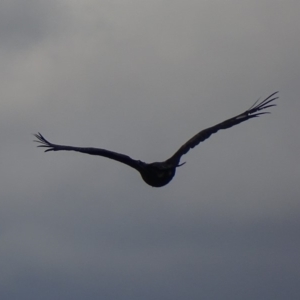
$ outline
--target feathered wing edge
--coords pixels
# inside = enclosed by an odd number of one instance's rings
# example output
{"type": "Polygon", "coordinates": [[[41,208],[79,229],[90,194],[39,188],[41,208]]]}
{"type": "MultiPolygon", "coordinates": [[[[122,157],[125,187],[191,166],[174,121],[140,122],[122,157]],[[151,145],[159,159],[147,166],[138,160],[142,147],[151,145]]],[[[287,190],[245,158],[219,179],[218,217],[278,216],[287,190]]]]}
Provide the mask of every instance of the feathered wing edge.
{"type": "Polygon", "coordinates": [[[259,103],[259,99],[247,110],[241,114],[229,119],[209,128],[203,130],[194,136],[178,149],[172,157],[167,160],[179,166],[179,163],[181,156],[187,153],[191,149],[198,145],[201,141],[202,142],[207,139],[213,134],[222,129],[226,129],[236,125],[252,118],[254,118],[264,114],[270,114],[270,112],[260,112],[263,110],[277,105],[272,102],[279,98],[278,96],[274,96],[279,92],[277,91],[270,95],[265,99],[259,103]]]}
{"type": "Polygon", "coordinates": [[[39,134],[34,134],[36,140],[33,140],[41,145],[36,146],[39,147],[48,148],[43,152],[54,151],[73,151],[87,154],[100,156],[109,158],[127,165],[139,171],[143,167],[144,163],[140,161],[132,159],[132,158],[126,155],[104,149],[98,148],[91,148],[93,147],[88,148],[68,146],[63,145],[59,145],[51,143],[47,140],[44,137],[41,133],[37,133],[39,134]]]}
{"type": "Polygon", "coordinates": [[[278,99],[280,97],[272,97],[279,93],[277,91],[275,92],[259,103],[258,103],[260,99],[257,100],[248,110],[244,112],[244,114],[251,115],[251,117],[256,117],[263,114],[270,114],[270,112],[255,113],[258,111],[275,106],[277,106],[277,105],[273,103],[271,105],[270,103],[278,99]]]}
{"type": "Polygon", "coordinates": [[[42,147],[47,148],[44,152],[52,151],[56,151],[60,150],[55,147],[59,145],[55,145],[51,143],[43,137],[43,136],[39,131],[38,134],[33,134],[37,140],[35,140],[33,141],[41,144],[36,147],[42,147]]]}

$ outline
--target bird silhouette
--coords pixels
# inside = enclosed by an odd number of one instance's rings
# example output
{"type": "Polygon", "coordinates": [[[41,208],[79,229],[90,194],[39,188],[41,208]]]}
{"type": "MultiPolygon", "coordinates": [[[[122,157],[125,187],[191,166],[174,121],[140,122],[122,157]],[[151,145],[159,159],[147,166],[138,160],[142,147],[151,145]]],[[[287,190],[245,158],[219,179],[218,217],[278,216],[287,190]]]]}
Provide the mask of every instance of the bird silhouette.
{"type": "Polygon", "coordinates": [[[220,130],[229,128],[248,120],[264,114],[268,114],[270,112],[259,112],[265,109],[277,105],[272,102],[279,98],[274,96],[279,92],[275,92],[262,101],[257,100],[248,110],[234,117],[224,121],[216,125],[203,130],[198,133],[181,146],[170,158],[162,162],[146,163],[142,161],[133,159],[126,155],[100,148],[91,148],[77,147],[54,144],[45,139],[41,133],[35,134],[33,135],[38,139],[34,141],[40,143],[39,147],[43,147],[47,148],[44,152],[53,151],[74,151],[94,155],[106,157],[128,165],[138,171],[145,182],[153,187],[161,187],[167,185],[173,178],[178,167],[182,166],[185,162],[180,164],[181,157],[201,142],[207,139],[213,134],[220,130]]]}

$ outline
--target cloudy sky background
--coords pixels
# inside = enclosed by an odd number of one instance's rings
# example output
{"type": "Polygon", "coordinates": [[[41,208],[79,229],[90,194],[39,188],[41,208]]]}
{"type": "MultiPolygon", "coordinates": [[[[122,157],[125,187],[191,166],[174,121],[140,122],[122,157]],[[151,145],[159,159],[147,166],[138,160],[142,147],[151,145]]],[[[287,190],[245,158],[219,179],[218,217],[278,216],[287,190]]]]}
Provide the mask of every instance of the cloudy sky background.
{"type": "Polygon", "coordinates": [[[0,84],[1,88],[0,133],[1,180],[0,203],[0,299],[146,299],[247,299],[299,299],[300,295],[300,217],[299,187],[300,69],[300,2],[291,0],[240,1],[236,0],[197,1],[161,0],[144,1],[130,0],[39,1],[5,0],[0,3],[0,84]],[[157,189],[146,185],[135,170],[116,162],[103,158],[68,152],[44,153],[33,142],[32,133],[39,131],[54,143],[107,148],[147,162],[166,160],[184,142],[199,131],[244,111],[259,97],[265,97],[276,90],[280,91],[278,105],[270,114],[216,134],[182,158],[188,163],[181,168],[168,186],[157,189]]]}

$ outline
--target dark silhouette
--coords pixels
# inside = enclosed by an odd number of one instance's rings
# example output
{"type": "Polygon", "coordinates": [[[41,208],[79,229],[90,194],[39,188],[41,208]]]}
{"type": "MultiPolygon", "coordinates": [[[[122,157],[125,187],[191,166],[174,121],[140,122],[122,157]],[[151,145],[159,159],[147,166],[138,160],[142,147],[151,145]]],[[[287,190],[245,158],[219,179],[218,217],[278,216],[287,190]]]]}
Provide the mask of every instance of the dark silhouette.
{"type": "Polygon", "coordinates": [[[141,175],[144,181],[151,186],[156,187],[161,187],[169,183],[175,175],[176,168],[182,166],[184,163],[179,164],[182,155],[186,154],[191,148],[193,148],[211,136],[211,134],[215,133],[220,130],[229,128],[245,121],[259,116],[264,114],[268,114],[270,112],[259,112],[262,110],[277,105],[272,102],[279,98],[274,96],[279,92],[275,92],[261,102],[256,101],[250,108],[241,114],[227,120],[212,127],[203,130],[194,136],[178,149],[170,158],[163,162],[146,163],[139,160],[135,160],[126,155],[98,148],[88,148],[76,147],[53,144],[48,141],[39,133],[34,135],[37,139],[35,142],[41,143],[38,147],[43,147],[47,148],[44,152],[53,151],[59,151],[63,150],[68,151],[73,151],[106,157],[123,163],[137,170],[141,175]]]}

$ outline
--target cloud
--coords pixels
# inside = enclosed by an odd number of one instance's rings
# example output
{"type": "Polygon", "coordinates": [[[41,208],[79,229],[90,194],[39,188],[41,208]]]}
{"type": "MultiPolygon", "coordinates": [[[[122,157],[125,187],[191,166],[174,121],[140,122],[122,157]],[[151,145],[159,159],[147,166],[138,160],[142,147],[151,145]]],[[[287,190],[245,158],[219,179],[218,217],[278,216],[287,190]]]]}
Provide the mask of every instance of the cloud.
{"type": "Polygon", "coordinates": [[[0,156],[1,161],[0,220],[0,296],[4,299],[31,298],[54,299],[227,299],[296,299],[299,292],[299,268],[297,262],[300,245],[296,230],[299,226],[298,149],[299,107],[298,87],[299,75],[298,2],[266,0],[261,2],[245,1],[156,1],[3,1],[0,5],[0,61],[1,65],[0,156]],[[68,152],[44,153],[34,146],[32,133],[39,131],[53,143],[107,148],[147,162],[164,160],[176,151],[178,147],[199,131],[235,115],[250,107],[258,97],[265,97],[276,90],[280,90],[278,104],[270,114],[217,133],[182,158],[188,163],[179,169],[173,181],[166,188],[155,189],[145,185],[137,172],[109,159],[68,152]]]}
{"type": "Polygon", "coordinates": [[[0,50],[6,52],[18,52],[42,42],[43,40],[56,33],[56,34],[61,30],[64,25],[63,16],[63,6],[56,1],[47,2],[43,3],[39,1],[32,0],[24,2],[25,1],[12,0],[14,1],[2,1],[1,4],[0,20],[1,32],[1,39],[2,41],[0,50]]]}

